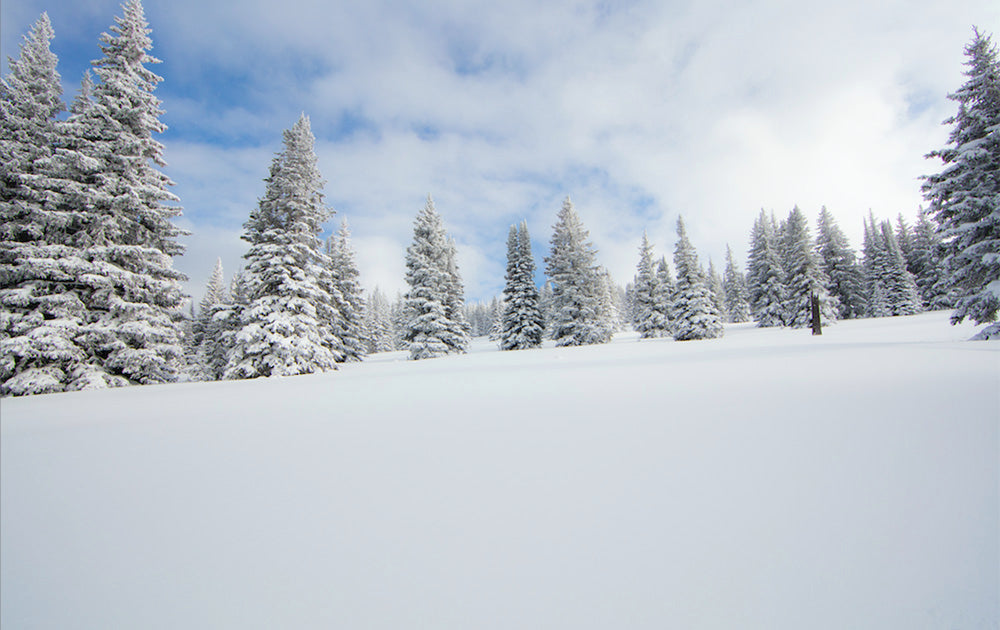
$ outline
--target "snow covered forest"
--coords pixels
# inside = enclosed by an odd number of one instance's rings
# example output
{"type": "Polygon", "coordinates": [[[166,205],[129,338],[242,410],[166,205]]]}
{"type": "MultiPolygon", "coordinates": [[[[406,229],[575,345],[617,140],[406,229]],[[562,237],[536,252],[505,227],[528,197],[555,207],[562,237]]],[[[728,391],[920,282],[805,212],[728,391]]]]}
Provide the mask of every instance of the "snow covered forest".
{"type": "Polygon", "coordinates": [[[905,316],[929,310],[953,309],[952,322],[987,324],[981,339],[999,335],[1000,277],[1000,61],[989,35],[977,31],[968,46],[966,80],[952,96],[959,111],[945,122],[951,130],[948,145],[930,153],[940,169],[922,181],[926,207],[890,220],[869,216],[859,251],[852,247],[831,211],[820,209],[814,223],[797,206],[785,217],[761,209],[746,242],[730,246],[723,269],[701,260],[680,216],[671,261],[638,234],[636,275],[623,284],[600,265],[597,252],[569,197],[556,214],[541,283],[526,223],[511,227],[504,293],[488,303],[466,304],[455,242],[430,196],[415,217],[412,245],[406,251],[406,292],[395,296],[363,291],[347,221],[333,234],[323,235],[335,213],[326,204],[308,115],[283,132],[283,146],[270,163],[264,193],[244,223],[245,264],[227,279],[219,261],[197,307],[185,295],[172,258],[183,255],[182,232],[172,221],[182,212],[163,168],[161,103],[153,94],[161,79],[149,68],[156,64],[141,1],[130,0],[98,43],[101,55],[68,108],[63,99],[49,18],[42,14],[2,81],[0,155],[0,394],[10,396],[194,380],[228,380],[325,372],[375,353],[405,349],[412,360],[465,353],[472,337],[489,336],[504,350],[537,348],[547,338],[562,346],[608,343],[618,331],[635,330],[642,339],[669,337],[679,341],[718,338],[728,323],[755,322],[758,327],[817,327],[848,319],[905,316]],[[748,251],[745,266],[732,251],[748,251]]]}

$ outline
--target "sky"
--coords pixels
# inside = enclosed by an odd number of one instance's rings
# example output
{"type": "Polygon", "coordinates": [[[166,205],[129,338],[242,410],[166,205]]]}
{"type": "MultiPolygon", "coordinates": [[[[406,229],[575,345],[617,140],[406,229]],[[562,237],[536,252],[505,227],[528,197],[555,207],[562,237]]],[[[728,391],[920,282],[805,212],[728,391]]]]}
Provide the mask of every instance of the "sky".
{"type": "MultiPolygon", "coordinates": [[[[901,212],[912,224],[921,204],[920,177],[940,170],[940,163],[923,156],[944,145],[955,104],[946,97],[963,83],[963,51],[975,27],[1000,34],[1000,4],[993,0],[784,1],[581,0],[482,2],[477,0],[375,1],[146,0],[145,9],[162,82],[157,90],[169,129],[158,137],[184,213],[177,223],[191,233],[174,265],[190,277],[186,289],[197,301],[219,256],[228,277],[243,264],[242,225],[264,191],[263,181],[283,135],[304,111],[311,119],[327,202],[336,212],[327,234],[349,222],[363,285],[392,294],[405,289],[404,260],[416,215],[429,193],[457,245],[467,300],[488,300],[502,291],[508,227],[526,220],[540,270],[561,202],[569,195],[598,252],[598,259],[622,285],[634,278],[642,232],[646,231],[657,255],[672,257],[680,215],[705,265],[710,257],[722,271],[727,243],[744,267],[750,228],[761,208],[783,217],[797,204],[813,223],[824,205],[858,249],[864,217],[894,218],[901,212]]],[[[42,11],[50,14],[66,101],[71,101],[91,60],[99,58],[98,38],[122,12],[117,0],[4,0],[0,5],[2,73],[42,11]]]]}

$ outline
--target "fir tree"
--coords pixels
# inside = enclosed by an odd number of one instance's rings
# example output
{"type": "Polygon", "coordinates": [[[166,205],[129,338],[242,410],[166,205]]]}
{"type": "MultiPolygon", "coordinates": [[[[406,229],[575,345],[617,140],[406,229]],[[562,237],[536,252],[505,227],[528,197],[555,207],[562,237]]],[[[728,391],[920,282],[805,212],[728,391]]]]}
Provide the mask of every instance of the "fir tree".
{"type": "Polygon", "coordinates": [[[753,317],[750,309],[748,293],[744,276],[735,263],[731,248],[727,245],[726,265],[723,278],[723,291],[725,298],[725,311],[728,316],[728,321],[734,323],[749,322],[753,317]]]}
{"type": "Polygon", "coordinates": [[[710,257],[708,269],[704,277],[709,287],[713,302],[723,321],[728,321],[728,314],[726,310],[726,298],[722,278],[715,267],[710,257]]]}
{"type": "Polygon", "coordinates": [[[370,354],[391,351],[395,349],[394,338],[394,331],[391,316],[391,307],[385,294],[376,286],[365,303],[365,330],[367,334],[365,342],[366,353],[370,354]]]}
{"type": "Polygon", "coordinates": [[[601,319],[601,289],[596,260],[596,253],[588,239],[589,235],[575,211],[568,196],[559,212],[550,243],[550,254],[546,259],[546,273],[552,284],[550,311],[546,318],[550,326],[550,334],[558,346],[571,346],[601,343],[607,340],[605,326],[601,319]]]}
{"type": "Polygon", "coordinates": [[[846,237],[830,212],[824,206],[820,212],[817,228],[816,251],[820,264],[829,281],[829,290],[837,305],[837,318],[842,319],[851,319],[864,315],[865,301],[862,288],[863,280],[861,270],[856,261],[855,253],[850,247],[846,237]]]}
{"type": "Polygon", "coordinates": [[[502,350],[509,350],[535,348],[541,345],[544,333],[544,322],[539,305],[539,295],[534,281],[535,267],[526,223],[522,222],[518,227],[511,226],[507,242],[507,263],[502,314],[500,320],[500,346],[502,350]]]}
{"type": "Polygon", "coordinates": [[[633,304],[632,321],[633,329],[640,333],[640,338],[655,338],[665,336],[669,333],[669,321],[663,294],[652,254],[652,247],[645,232],[642,238],[639,250],[640,254],[632,296],[633,304]]]}
{"type": "Polygon", "coordinates": [[[442,221],[434,206],[432,198],[428,196],[426,203],[415,219],[413,242],[407,249],[406,264],[406,280],[410,288],[405,296],[406,325],[403,339],[408,345],[411,359],[418,360],[467,351],[468,336],[461,306],[462,288],[457,272],[455,245],[448,237],[442,221]]]}
{"type": "Polygon", "coordinates": [[[762,209],[751,230],[751,240],[748,258],[748,289],[753,316],[759,327],[784,326],[785,303],[786,297],[785,274],[778,248],[776,230],[773,218],[769,219],[762,209]]]}
{"type": "MultiPolygon", "coordinates": [[[[947,147],[930,153],[928,157],[939,157],[944,164],[942,172],[924,178],[923,193],[939,226],[947,253],[946,261],[952,285],[960,292],[951,321],[958,324],[967,317],[980,324],[995,322],[1000,308],[1000,175],[1000,60],[990,37],[976,29],[972,41],[965,47],[967,81],[949,98],[958,103],[958,112],[943,122],[951,127],[947,147]]],[[[1000,324],[993,324],[981,333],[983,337],[1000,336],[1000,324]]]]}
{"type": "Polygon", "coordinates": [[[665,314],[667,318],[667,331],[672,334],[673,308],[674,295],[676,288],[676,284],[669,267],[665,256],[661,256],[656,268],[658,291],[657,298],[661,309],[665,314]]]}
{"type": "Polygon", "coordinates": [[[913,275],[908,271],[904,255],[896,240],[896,235],[889,221],[884,221],[881,226],[883,247],[882,252],[884,259],[882,263],[882,271],[884,279],[884,284],[891,307],[892,315],[912,315],[921,312],[921,303],[913,275]]]}
{"type": "Polygon", "coordinates": [[[679,341],[722,337],[724,333],[724,327],[719,313],[715,306],[710,290],[702,273],[695,248],[688,239],[682,219],[678,217],[677,228],[678,240],[675,247],[674,260],[677,273],[677,284],[673,309],[675,316],[673,323],[673,338],[679,341]]]}
{"type": "Polygon", "coordinates": [[[792,327],[800,328],[811,326],[811,300],[813,295],[819,299],[821,320],[824,325],[836,318],[836,304],[829,294],[827,286],[829,281],[822,269],[813,250],[813,246],[805,216],[796,205],[791,212],[785,224],[784,239],[786,282],[785,322],[792,327]]]}
{"type": "Polygon", "coordinates": [[[355,254],[350,238],[350,231],[345,218],[338,233],[329,237],[326,244],[326,254],[329,261],[332,286],[331,299],[334,305],[335,315],[332,325],[342,344],[342,356],[339,361],[360,361],[365,354],[364,331],[364,304],[363,291],[359,282],[359,273],[355,260],[355,254]]]}
{"type": "Polygon", "coordinates": [[[924,308],[932,310],[954,307],[954,300],[951,287],[944,263],[944,248],[936,228],[929,218],[927,212],[921,209],[913,231],[912,260],[911,265],[924,308]]]}
{"type": "Polygon", "coordinates": [[[223,340],[228,318],[232,308],[231,299],[224,282],[224,275],[221,259],[218,259],[206,286],[204,295],[199,304],[198,310],[193,319],[191,344],[193,348],[193,375],[196,379],[213,381],[222,378],[227,362],[227,347],[223,340]]]}
{"type": "Polygon", "coordinates": [[[330,291],[337,291],[328,278],[330,262],[321,249],[320,233],[323,224],[333,213],[323,202],[323,180],[318,169],[309,119],[303,114],[292,128],[283,133],[284,148],[272,161],[264,195],[244,226],[243,239],[250,243],[245,271],[247,303],[240,311],[240,328],[230,353],[225,378],[232,379],[296,375],[334,369],[343,356],[342,344],[333,325],[338,315],[330,291]]]}

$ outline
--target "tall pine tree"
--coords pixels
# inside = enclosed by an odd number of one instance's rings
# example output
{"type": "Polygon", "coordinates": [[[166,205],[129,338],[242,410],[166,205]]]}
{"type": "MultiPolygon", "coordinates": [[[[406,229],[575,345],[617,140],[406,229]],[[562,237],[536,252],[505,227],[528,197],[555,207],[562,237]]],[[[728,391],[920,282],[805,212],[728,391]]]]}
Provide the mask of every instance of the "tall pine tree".
{"type": "Polygon", "coordinates": [[[752,318],[745,278],[735,262],[731,248],[727,245],[726,265],[723,277],[723,289],[726,307],[725,311],[728,316],[728,321],[734,323],[749,322],[752,318]]]}
{"type": "Polygon", "coordinates": [[[667,304],[663,299],[663,293],[652,253],[652,248],[645,231],[639,248],[640,256],[632,296],[632,323],[634,330],[640,333],[640,338],[655,338],[665,336],[669,333],[669,320],[667,310],[667,304]]]}
{"type": "Polygon", "coordinates": [[[814,252],[806,218],[796,205],[791,212],[785,224],[784,239],[784,252],[786,279],[786,292],[785,320],[788,325],[798,328],[809,326],[811,321],[811,300],[813,296],[819,299],[821,320],[824,325],[836,319],[836,304],[829,294],[827,286],[829,281],[822,269],[814,252]]]}
{"type": "Polygon", "coordinates": [[[535,265],[531,249],[530,238],[526,223],[522,222],[518,227],[511,226],[507,242],[507,262],[500,336],[500,346],[502,350],[509,350],[533,348],[541,345],[544,333],[544,322],[539,305],[539,295],[534,281],[535,265]]]}
{"type": "Polygon", "coordinates": [[[855,253],[851,248],[845,235],[830,212],[824,206],[820,212],[817,226],[816,251],[820,264],[829,281],[830,294],[836,301],[838,319],[850,319],[862,316],[864,312],[865,302],[862,289],[862,273],[856,261],[855,253]]]}
{"type": "MultiPolygon", "coordinates": [[[[958,324],[967,317],[980,324],[996,322],[1000,304],[1000,60],[990,37],[976,29],[972,40],[966,47],[966,82],[949,98],[958,103],[958,113],[944,121],[951,129],[946,147],[927,156],[940,158],[944,164],[942,171],[925,178],[923,190],[931,212],[937,220],[947,252],[946,260],[952,285],[960,292],[951,321],[958,324]]],[[[1000,336],[1000,322],[981,332],[983,337],[1000,336]]]]}
{"type": "Polygon", "coordinates": [[[677,282],[673,310],[675,317],[673,323],[673,335],[675,340],[681,341],[722,337],[724,333],[724,327],[719,313],[712,298],[711,291],[701,270],[696,251],[688,238],[682,219],[679,216],[677,224],[678,240],[675,247],[674,259],[677,276],[677,282]]]}
{"type": "Polygon", "coordinates": [[[284,148],[272,161],[264,195],[244,226],[243,239],[252,244],[246,254],[245,281],[248,302],[240,311],[240,328],[230,353],[225,378],[232,379],[296,375],[334,369],[343,356],[343,345],[334,327],[338,315],[331,294],[331,283],[328,279],[330,264],[321,247],[322,224],[334,213],[324,204],[322,190],[324,183],[318,168],[310,122],[303,113],[294,126],[283,133],[284,148]]]}

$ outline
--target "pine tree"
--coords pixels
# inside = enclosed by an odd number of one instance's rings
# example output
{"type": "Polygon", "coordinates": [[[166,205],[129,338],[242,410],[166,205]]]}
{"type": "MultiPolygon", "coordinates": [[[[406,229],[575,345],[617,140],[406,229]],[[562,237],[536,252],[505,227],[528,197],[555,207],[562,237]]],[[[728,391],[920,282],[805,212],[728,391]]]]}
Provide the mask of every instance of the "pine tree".
{"type": "Polygon", "coordinates": [[[951,287],[944,263],[944,248],[936,228],[925,211],[921,209],[913,231],[912,266],[919,293],[925,309],[934,310],[951,308],[955,305],[951,287]]]}
{"type": "Polygon", "coordinates": [[[752,319],[745,277],[738,267],[734,260],[731,248],[727,245],[726,265],[723,278],[723,291],[725,298],[725,311],[728,315],[728,321],[734,323],[748,322],[752,319]]]}
{"type": "Polygon", "coordinates": [[[893,310],[886,281],[888,273],[887,266],[888,255],[887,247],[880,228],[876,223],[873,213],[870,212],[869,217],[864,224],[864,233],[862,251],[862,261],[863,281],[865,300],[865,313],[867,317],[887,317],[893,315],[893,310]]]}
{"type": "Polygon", "coordinates": [[[821,321],[824,325],[836,319],[836,305],[829,293],[827,286],[829,281],[822,269],[814,252],[806,218],[796,205],[785,223],[784,242],[786,281],[785,323],[790,326],[798,328],[811,326],[811,300],[814,295],[819,299],[821,321]]]}
{"type": "Polygon", "coordinates": [[[884,221],[881,226],[883,247],[882,251],[884,258],[882,265],[884,276],[884,284],[891,307],[892,315],[911,315],[921,312],[921,303],[913,275],[907,270],[906,261],[902,251],[896,240],[896,235],[889,221],[884,221]]]}
{"type": "MultiPolygon", "coordinates": [[[[951,321],[957,324],[967,317],[980,324],[995,322],[1000,308],[1000,175],[1000,60],[990,37],[976,29],[972,41],[965,47],[967,81],[949,98],[958,103],[958,113],[943,122],[951,127],[947,146],[928,155],[942,159],[944,166],[942,172],[925,177],[923,193],[939,226],[947,254],[946,260],[952,285],[960,292],[951,321]]],[[[988,326],[981,334],[985,338],[1000,336],[1000,323],[988,326]]]]}
{"type": "Polygon", "coordinates": [[[366,353],[371,354],[391,351],[395,349],[394,338],[394,331],[391,318],[391,307],[385,294],[376,286],[365,303],[365,330],[367,334],[365,347],[366,353]]]}
{"type": "Polygon", "coordinates": [[[191,345],[193,351],[192,364],[192,375],[197,380],[217,381],[222,377],[227,361],[227,348],[223,340],[225,329],[225,323],[232,308],[230,296],[224,282],[224,275],[221,259],[218,259],[206,286],[204,295],[193,318],[191,345]]]}
{"type": "Polygon", "coordinates": [[[645,232],[640,245],[640,256],[632,294],[633,306],[632,320],[633,328],[640,333],[640,338],[654,338],[666,336],[669,332],[669,322],[660,282],[652,255],[652,247],[645,232]]]}
{"type": "Polygon", "coordinates": [[[320,233],[323,224],[333,213],[323,202],[323,182],[317,164],[309,118],[303,113],[295,125],[283,133],[284,148],[273,159],[263,196],[245,224],[242,238],[251,244],[246,254],[245,285],[247,304],[240,311],[240,328],[230,352],[224,378],[231,379],[297,375],[334,369],[343,355],[343,348],[334,326],[338,315],[330,292],[336,290],[328,278],[330,262],[321,249],[320,233]]]}
{"type": "Polygon", "coordinates": [[[677,228],[678,240],[675,247],[674,260],[677,273],[677,284],[673,309],[675,316],[673,323],[673,338],[679,341],[722,337],[724,333],[724,327],[719,313],[715,306],[710,290],[702,273],[695,248],[688,239],[682,219],[678,217],[677,228]]]}
{"type": "Polygon", "coordinates": [[[785,274],[778,248],[775,222],[761,210],[751,232],[751,240],[748,258],[748,290],[754,319],[759,327],[784,326],[786,292],[785,283],[785,274]]]}
{"type": "Polygon", "coordinates": [[[863,280],[861,270],[856,261],[855,252],[851,249],[846,237],[830,212],[824,206],[820,212],[817,228],[816,251],[820,264],[829,281],[830,294],[837,302],[837,318],[842,319],[851,319],[864,315],[865,301],[862,288],[863,280]]]}
{"type": "Polygon", "coordinates": [[[551,309],[546,318],[550,326],[550,334],[558,346],[570,346],[602,343],[607,340],[604,325],[601,320],[601,289],[596,260],[596,253],[588,239],[589,235],[574,209],[571,200],[567,196],[559,213],[550,243],[550,254],[546,259],[546,273],[552,284],[551,309]]]}
{"type": "Polygon", "coordinates": [[[676,283],[672,275],[665,256],[661,256],[656,268],[658,291],[657,297],[660,308],[665,314],[667,318],[667,332],[672,335],[672,322],[674,318],[673,309],[674,295],[676,288],[676,283]]]}
{"type": "Polygon", "coordinates": [[[539,296],[534,280],[535,268],[526,221],[522,222],[519,227],[511,226],[507,242],[507,263],[502,314],[500,320],[500,346],[502,350],[511,350],[533,348],[541,346],[544,333],[544,322],[539,305],[539,296]]]}
{"type": "Polygon", "coordinates": [[[708,268],[705,277],[708,286],[710,290],[712,300],[723,321],[728,321],[728,313],[726,309],[726,298],[722,278],[718,272],[714,265],[714,261],[710,257],[708,268]]]}
{"type": "Polygon", "coordinates": [[[408,345],[411,359],[418,360],[467,351],[468,336],[462,308],[462,285],[458,276],[454,243],[448,237],[441,219],[429,194],[424,208],[419,212],[415,221],[413,243],[407,248],[406,265],[406,280],[410,288],[405,296],[406,323],[403,339],[408,345]]]}
{"type": "Polygon", "coordinates": [[[355,260],[355,253],[350,239],[351,234],[345,218],[337,235],[331,235],[326,242],[326,254],[330,264],[330,271],[333,290],[329,291],[334,305],[335,315],[332,325],[342,344],[342,356],[339,361],[360,361],[365,354],[364,334],[364,305],[363,290],[359,282],[359,273],[355,260]]]}

